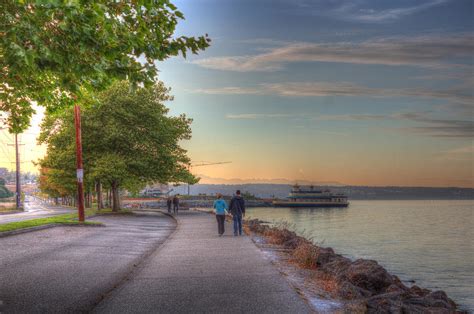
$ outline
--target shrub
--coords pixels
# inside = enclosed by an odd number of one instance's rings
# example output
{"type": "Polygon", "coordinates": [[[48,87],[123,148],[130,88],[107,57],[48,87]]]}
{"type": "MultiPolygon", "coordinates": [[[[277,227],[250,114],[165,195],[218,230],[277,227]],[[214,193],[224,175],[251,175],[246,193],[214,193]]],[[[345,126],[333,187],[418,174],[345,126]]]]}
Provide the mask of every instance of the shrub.
{"type": "Polygon", "coordinates": [[[300,266],[313,269],[317,267],[318,248],[308,242],[302,242],[295,248],[292,254],[295,259],[300,266]]]}

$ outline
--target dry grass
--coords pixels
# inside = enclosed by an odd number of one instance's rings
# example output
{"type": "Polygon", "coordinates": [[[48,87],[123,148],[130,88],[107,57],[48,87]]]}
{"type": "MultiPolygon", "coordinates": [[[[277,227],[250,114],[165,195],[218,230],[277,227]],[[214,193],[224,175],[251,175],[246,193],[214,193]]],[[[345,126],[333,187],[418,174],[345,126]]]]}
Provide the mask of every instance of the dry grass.
{"type": "Polygon", "coordinates": [[[305,241],[303,241],[293,250],[292,255],[296,262],[302,267],[312,269],[316,269],[317,265],[317,259],[319,251],[315,245],[305,241]]]}
{"type": "Polygon", "coordinates": [[[330,274],[319,272],[316,277],[317,279],[318,284],[324,291],[328,292],[333,295],[337,295],[337,294],[339,290],[339,285],[337,279],[330,275],[330,274]]]}

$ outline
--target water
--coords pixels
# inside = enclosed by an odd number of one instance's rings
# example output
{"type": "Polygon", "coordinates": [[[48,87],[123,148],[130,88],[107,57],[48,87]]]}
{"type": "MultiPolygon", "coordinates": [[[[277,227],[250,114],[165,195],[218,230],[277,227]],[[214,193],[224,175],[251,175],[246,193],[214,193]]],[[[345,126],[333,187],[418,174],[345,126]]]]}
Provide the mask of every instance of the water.
{"type": "Polygon", "coordinates": [[[292,224],[291,228],[302,235],[312,237],[313,241],[323,246],[332,247],[337,253],[353,258],[375,259],[390,272],[400,277],[406,283],[413,279],[418,286],[435,290],[443,290],[463,308],[474,312],[474,238],[473,225],[474,201],[453,200],[361,201],[353,200],[348,208],[315,208],[311,209],[279,208],[248,208],[246,217],[257,218],[274,223],[284,221],[292,224]]]}

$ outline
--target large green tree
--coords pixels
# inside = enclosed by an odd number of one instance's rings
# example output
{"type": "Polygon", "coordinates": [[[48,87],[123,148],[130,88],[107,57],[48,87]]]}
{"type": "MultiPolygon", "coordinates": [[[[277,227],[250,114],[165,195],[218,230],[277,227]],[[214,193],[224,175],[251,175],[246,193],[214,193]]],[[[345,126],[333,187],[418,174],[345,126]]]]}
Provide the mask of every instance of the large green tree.
{"type": "MultiPolygon", "coordinates": [[[[188,50],[195,53],[209,46],[208,36],[194,37],[173,37],[179,19],[184,19],[183,14],[168,0],[107,1],[103,0],[56,0],[52,1],[38,0],[2,0],[0,6],[0,110],[8,113],[8,124],[10,132],[18,133],[27,128],[33,112],[31,102],[36,101],[51,112],[78,102],[91,91],[104,89],[112,80],[126,78],[134,85],[150,86],[155,82],[157,73],[156,62],[181,53],[185,57],[188,50]]],[[[78,199],[79,219],[83,221],[82,161],[79,131],[76,131],[77,157],[78,199]]],[[[77,106],[75,120],[79,125],[80,117],[77,106]]]]}
{"type": "MultiPolygon", "coordinates": [[[[84,160],[86,167],[85,177],[86,185],[92,187],[99,182],[112,191],[113,197],[113,210],[119,210],[119,187],[136,190],[151,182],[172,183],[184,182],[193,184],[198,180],[187,170],[190,162],[185,150],[180,146],[180,141],[191,139],[190,121],[185,115],[171,116],[163,103],[172,99],[167,88],[160,82],[150,87],[133,88],[128,81],[119,81],[98,96],[98,102],[86,105],[83,111],[83,128],[84,160]]],[[[61,114],[49,115],[44,121],[40,141],[48,145],[47,154],[40,164],[47,170],[46,179],[50,173],[50,181],[53,186],[57,185],[57,173],[71,173],[70,169],[74,169],[74,144],[69,140],[74,131],[71,122],[73,118],[71,110],[61,114]]],[[[67,186],[75,178],[62,176],[63,185],[67,186]]],[[[50,185],[44,184],[45,193],[50,185]]]]}
{"type": "Polygon", "coordinates": [[[51,110],[56,110],[80,99],[86,91],[106,88],[113,79],[126,78],[133,84],[144,83],[147,87],[155,82],[157,73],[156,62],[180,54],[185,56],[188,49],[194,54],[210,45],[207,36],[196,37],[173,37],[179,19],[184,19],[183,14],[168,0],[109,1],[101,0],[60,0],[48,1],[40,0],[32,1],[2,0],[0,6],[0,110],[8,113],[8,126],[13,133],[18,133],[27,128],[33,111],[30,101],[35,101],[51,110]]]}

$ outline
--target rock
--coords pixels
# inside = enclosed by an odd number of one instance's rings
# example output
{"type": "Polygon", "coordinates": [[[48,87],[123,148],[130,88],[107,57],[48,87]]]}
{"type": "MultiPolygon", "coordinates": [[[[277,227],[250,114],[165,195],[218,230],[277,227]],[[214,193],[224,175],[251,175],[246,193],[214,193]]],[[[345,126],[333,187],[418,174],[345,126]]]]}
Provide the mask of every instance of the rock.
{"type": "Polygon", "coordinates": [[[419,296],[424,296],[430,293],[430,290],[426,289],[423,289],[417,286],[418,285],[414,285],[409,289],[410,293],[411,293],[415,294],[419,296]]]}
{"type": "Polygon", "coordinates": [[[429,293],[426,297],[426,298],[433,307],[440,307],[450,309],[455,309],[456,305],[454,301],[450,299],[444,291],[436,291],[429,293]]]}
{"type": "Polygon", "coordinates": [[[376,294],[382,292],[392,284],[394,283],[394,278],[381,266],[374,260],[370,260],[358,259],[350,265],[346,272],[346,276],[349,281],[356,286],[372,292],[372,294],[376,294]]]}
{"type": "Polygon", "coordinates": [[[338,285],[339,295],[343,298],[347,300],[352,300],[365,298],[366,297],[371,295],[370,291],[365,290],[355,286],[350,283],[346,281],[344,281],[338,285]]]}
{"type": "Polygon", "coordinates": [[[322,266],[328,263],[336,258],[336,254],[335,254],[333,249],[331,248],[326,248],[318,247],[317,250],[316,264],[319,266],[322,266]]]}
{"type": "Polygon", "coordinates": [[[350,267],[351,263],[350,259],[344,257],[336,254],[331,260],[331,261],[327,263],[322,266],[322,270],[323,270],[337,277],[340,281],[344,280],[345,274],[348,268],[350,267]]]}

